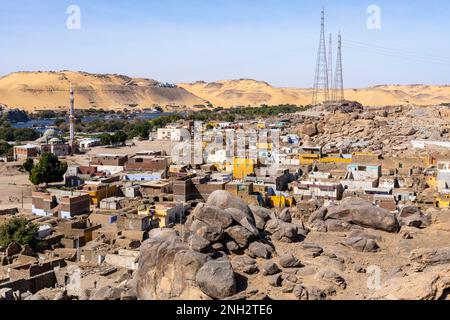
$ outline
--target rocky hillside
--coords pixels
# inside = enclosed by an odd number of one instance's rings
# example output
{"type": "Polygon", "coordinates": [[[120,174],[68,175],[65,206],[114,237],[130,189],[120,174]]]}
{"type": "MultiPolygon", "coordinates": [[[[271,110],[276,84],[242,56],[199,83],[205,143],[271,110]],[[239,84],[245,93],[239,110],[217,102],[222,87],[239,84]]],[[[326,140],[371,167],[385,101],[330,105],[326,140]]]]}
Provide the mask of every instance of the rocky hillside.
{"type": "Polygon", "coordinates": [[[155,229],[150,232],[149,239],[142,245],[138,271],[132,284],[139,299],[146,300],[192,299],[197,300],[222,299],[255,300],[268,299],[287,300],[408,299],[421,300],[446,299],[450,287],[449,269],[450,249],[448,240],[449,222],[448,212],[431,209],[426,214],[412,206],[406,206],[397,216],[359,198],[348,198],[339,205],[321,209],[305,217],[293,208],[276,212],[260,207],[248,206],[241,200],[224,191],[217,191],[211,194],[206,204],[199,204],[189,218],[184,230],[181,234],[171,229],[155,229]],[[374,272],[379,272],[381,281],[372,283],[374,272]]]}
{"type": "Polygon", "coordinates": [[[172,105],[191,107],[198,104],[204,104],[203,100],[193,95],[182,88],[167,86],[150,79],[132,78],[125,76],[108,74],[104,75],[79,72],[64,71],[60,72],[17,72],[0,78],[0,103],[11,108],[18,108],[30,111],[45,109],[55,109],[68,108],[69,102],[69,89],[72,84],[76,91],[76,107],[82,109],[92,108],[121,109],[132,106],[137,106],[143,108],[150,108],[154,105],[168,106],[172,105]]]}

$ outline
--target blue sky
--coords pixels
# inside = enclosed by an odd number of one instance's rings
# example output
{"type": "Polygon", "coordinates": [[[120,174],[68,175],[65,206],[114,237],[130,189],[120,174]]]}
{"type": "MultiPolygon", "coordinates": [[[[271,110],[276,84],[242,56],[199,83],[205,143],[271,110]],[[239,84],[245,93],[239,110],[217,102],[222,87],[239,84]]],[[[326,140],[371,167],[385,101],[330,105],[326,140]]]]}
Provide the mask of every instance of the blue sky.
{"type": "Polygon", "coordinates": [[[223,79],[249,78],[266,81],[277,86],[311,87],[313,82],[320,27],[320,9],[325,6],[327,18],[326,32],[336,35],[339,30],[343,33],[344,46],[343,50],[344,78],[346,87],[362,87],[384,83],[397,84],[450,84],[450,43],[448,33],[450,29],[450,2],[445,0],[389,0],[303,1],[297,0],[112,0],[0,0],[0,75],[21,70],[80,70],[98,73],[115,73],[153,78],[162,81],[174,82],[213,81],[223,79]],[[81,30],[70,30],[66,28],[67,7],[73,4],[81,8],[81,30]],[[381,30],[368,30],[366,22],[370,15],[366,12],[369,5],[378,5],[381,10],[381,30]]]}

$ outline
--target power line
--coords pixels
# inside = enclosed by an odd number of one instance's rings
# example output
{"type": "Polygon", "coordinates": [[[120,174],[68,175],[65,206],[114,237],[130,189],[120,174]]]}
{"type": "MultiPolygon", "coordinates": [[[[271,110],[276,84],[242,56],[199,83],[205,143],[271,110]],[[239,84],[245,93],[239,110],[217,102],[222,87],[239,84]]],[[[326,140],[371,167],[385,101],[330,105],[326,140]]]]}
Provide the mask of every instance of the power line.
{"type": "Polygon", "coordinates": [[[450,60],[446,60],[443,58],[437,58],[429,56],[428,57],[423,55],[411,53],[407,53],[406,51],[402,51],[397,49],[387,48],[379,46],[375,46],[368,44],[359,43],[350,41],[346,41],[345,46],[351,49],[365,50],[371,53],[407,60],[418,62],[437,64],[446,66],[450,66],[450,60]]]}
{"type": "Polygon", "coordinates": [[[346,40],[347,43],[351,43],[351,44],[367,46],[375,48],[389,50],[399,52],[406,54],[411,54],[433,59],[439,59],[443,60],[450,61],[450,56],[445,56],[427,53],[416,51],[418,50],[404,47],[399,47],[394,45],[382,44],[374,42],[368,43],[366,43],[358,41],[350,40],[346,40]]]}

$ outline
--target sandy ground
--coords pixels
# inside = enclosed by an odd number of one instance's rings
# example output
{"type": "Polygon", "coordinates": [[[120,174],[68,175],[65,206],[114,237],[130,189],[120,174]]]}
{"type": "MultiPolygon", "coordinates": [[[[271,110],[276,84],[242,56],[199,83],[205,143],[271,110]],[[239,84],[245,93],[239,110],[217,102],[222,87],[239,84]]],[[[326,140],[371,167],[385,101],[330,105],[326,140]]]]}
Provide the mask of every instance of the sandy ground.
{"type": "MultiPolygon", "coordinates": [[[[158,82],[149,79],[131,78],[115,75],[101,75],[69,71],[65,72],[21,72],[13,73],[0,79],[0,101],[12,108],[19,108],[31,111],[38,109],[67,109],[69,104],[69,88],[72,83],[75,87],[76,101],[76,108],[97,108],[121,110],[131,104],[136,104],[142,107],[150,107],[156,104],[163,106],[179,106],[178,110],[188,107],[192,109],[197,105],[206,105],[207,101],[214,105],[223,107],[272,105],[285,104],[308,105],[312,100],[312,89],[275,87],[265,82],[248,79],[219,81],[211,83],[200,82],[192,83],[183,83],[174,88],[161,88],[154,85],[158,82]],[[84,87],[87,82],[94,92],[76,90],[84,87]],[[28,90],[21,90],[25,86],[28,90]],[[111,87],[118,88],[111,91],[111,87]]],[[[355,100],[365,105],[429,105],[450,102],[450,86],[408,85],[382,85],[374,87],[345,90],[345,97],[349,100],[355,100]]]]}
{"type": "MultiPolygon", "coordinates": [[[[227,107],[247,105],[253,106],[264,104],[270,105],[287,104],[307,105],[311,103],[312,99],[312,90],[300,88],[280,88],[274,87],[264,81],[245,80],[233,80],[219,81],[212,83],[207,83],[201,82],[186,84],[180,84],[180,86],[197,96],[211,102],[213,105],[227,107]]],[[[406,85],[384,85],[374,87],[355,89],[349,89],[345,90],[345,99],[357,101],[365,105],[373,105],[377,106],[386,105],[408,105],[412,104],[421,105],[430,105],[448,102],[450,98],[450,87],[446,86],[406,85]]]]}
{"type": "Polygon", "coordinates": [[[96,108],[122,110],[132,104],[136,104],[145,109],[156,105],[164,106],[168,105],[191,106],[206,102],[183,89],[178,87],[172,88],[159,88],[156,81],[149,79],[131,78],[114,75],[102,75],[67,71],[63,72],[17,72],[0,78],[0,102],[12,108],[19,108],[29,111],[49,109],[51,110],[64,109],[68,110],[69,102],[69,89],[72,84],[75,90],[75,101],[77,109],[96,108]],[[88,83],[90,90],[85,90],[88,83]],[[22,90],[24,86],[28,90],[22,90]]]}
{"type": "Polygon", "coordinates": [[[32,185],[28,179],[28,174],[19,171],[20,162],[14,162],[10,163],[0,163],[0,209],[5,209],[17,207],[18,208],[22,208],[22,196],[23,198],[23,208],[26,209],[31,210],[31,199],[32,185]]]}

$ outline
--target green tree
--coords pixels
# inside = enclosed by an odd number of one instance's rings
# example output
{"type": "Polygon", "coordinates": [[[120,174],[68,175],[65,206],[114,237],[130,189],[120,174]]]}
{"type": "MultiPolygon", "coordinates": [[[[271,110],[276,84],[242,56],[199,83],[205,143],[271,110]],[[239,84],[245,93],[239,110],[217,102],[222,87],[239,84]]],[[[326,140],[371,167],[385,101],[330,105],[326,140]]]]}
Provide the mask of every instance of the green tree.
{"type": "Polygon", "coordinates": [[[65,123],[67,121],[64,119],[59,118],[54,121],[54,126],[59,127],[60,125],[65,123]]]}
{"type": "Polygon", "coordinates": [[[25,171],[29,173],[31,172],[34,166],[34,162],[33,159],[29,158],[27,158],[24,162],[22,166],[25,171]]]}
{"type": "Polygon", "coordinates": [[[11,145],[4,141],[0,141],[0,156],[12,156],[13,152],[13,147],[11,145]]]}
{"type": "Polygon", "coordinates": [[[124,144],[126,141],[128,137],[126,133],[122,131],[119,131],[113,135],[112,138],[112,143],[115,144],[124,144]]]}
{"type": "Polygon", "coordinates": [[[103,134],[99,136],[101,137],[99,137],[102,145],[111,145],[112,139],[111,140],[111,135],[106,133],[103,134]]]}
{"type": "Polygon", "coordinates": [[[35,185],[39,185],[44,183],[47,187],[48,183],[59,182],[63,181],[63,177],[67,170],[67,163],[59,161],[58,157],[54,155],[49,153],[42,154],[42,156],[38,164],[33,167],[30,173],[30,181],[35,185]]]}
{"type": "Polygon", "coordinates": [[[34,224],[28,223],[27,219],[15,217],[8,222],[0,226],[0,247],[5,248],[14,241],[21,245],[25,245],[27,244],[35,248],[38,242],[37,236],[38,234],[38,227],[34,224]]]}

